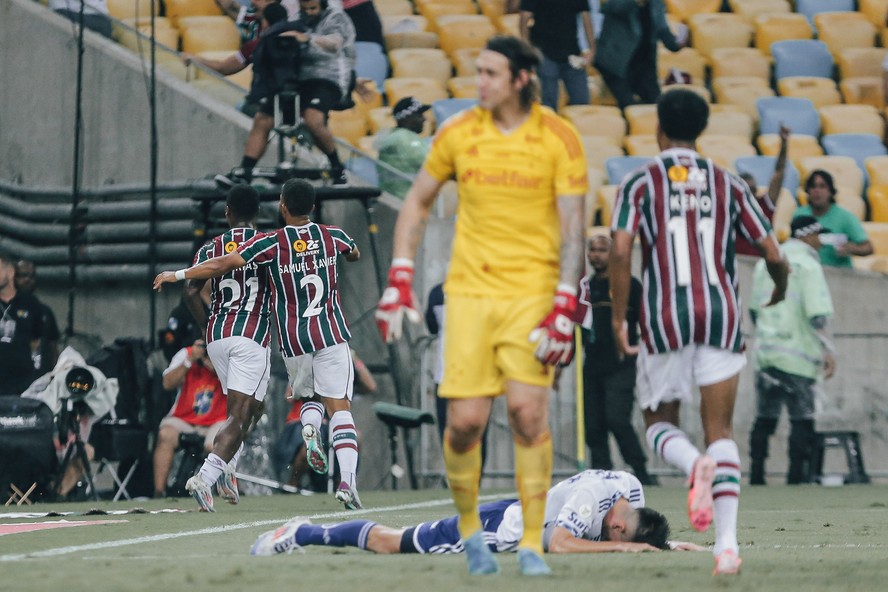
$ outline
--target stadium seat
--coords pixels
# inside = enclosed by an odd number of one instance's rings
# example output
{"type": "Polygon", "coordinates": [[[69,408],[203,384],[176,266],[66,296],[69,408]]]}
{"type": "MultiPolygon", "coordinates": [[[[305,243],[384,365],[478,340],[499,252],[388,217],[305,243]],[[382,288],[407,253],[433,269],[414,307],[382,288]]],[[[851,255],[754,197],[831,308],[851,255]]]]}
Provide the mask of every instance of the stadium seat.
{"type": "Polygon", "coordinates": [[[580,135],[603,137],[611,144],[615,146],[620,146],[626,133],[626,123],[617,107],[592,105],[573,105],[562,108],[561,115],[571,122],[577,129],[580,135]]]}
{"type": "Polygon", "coordinates": [[[459,98],[449,98],[435,101],[432,104],[432,110],[437,126],[439,126],[449,118],[458,113],[474,106],[478,104],[477,99],[459,98]]]}
{"type": "Polygon", "coordinates": [[[840,91],[844,102],[848,104],[859,104],[871,106],[881,111],[885,106],[884,86],[881,78],[877,77],[854,77],[843,79],[839,84],[840,91]]]}
{"type": "Polygon", "coordinates": [[[853,158],[846,156],[819,156],[806,158],[801,161],[799,171],[803,180],[807,180],[812,171],[819,169],[829,172],[833,177],[835,186],[843,188],[847,191],[859,196],[863,194],[864,184],[864,173],[853,158]]]}
{"type": "Polygon", "coordinates": [[[882,155],[876,155],[864,159],[864,167],[867,172],[869,179],[871,185],[888,185],[888,156],[882,155]]]}
{"type": "Polygon", "coordinates": [[[478,0],[478,3],[481,14],[486,16],[493,21],[495,17],[499,17],[505,13],[506,4],[506,0],[478,0]]]}
{"type": "Polygon", "coordinates": [[[689,19],[689,25],[692,47],[704,56],[709,57],[714,49],[732,47],[744,48],[749,46],[752,39],[753,27],[744,19],[737,15],[729,13],[700,13],[692,15],[689,19]]]}
{"type": "Polygon", "coordinates": [[[835,57],[839,72],[840,79],[855,77],[882,77],[882,63],[886,56],[886,49],[873,47],[861,48],[856,47],[854,48],[847,48],[839,51],[835,57]]]}
{"type": "Polygon", "coordinates": [[[791,76],[783,78],[778,81],[778,88],[780,96],[805,98],[811,100],[816,109],[828,105],[833,105],[841,103],[842,99],[834,81],[830,78],[824,78],[804,76],[791,76]]]}
{"type": "MultiPolygon", "coordinates": [[[[252,81],[252,64],[250,64],[243,70],[235,74],[225,77],[226,80],[244,89],[249,89],[252,81]]],[[[208,52],[201,52],[197,57],[213,60],[223,60],[231,55],[231,51],[210,51],[208,52]]],[[[218,74],[208,72],[195,67],[193,76],[197,79],[206,78],[218,78],[218,74]]]]}
{"type": "Polygon", "coordinates": [[[392,111],[391,107],[382,107],[369,110],[367,117],[370,134],[376,135],[380,132],[386,130],[396,127],[396,123],[392,115],[392,111]]]}
{"type": "Polygon", "coordinates": [[[499,33],[506,35],[510,35],[520,37],[520,14],[516,13],[511,14],[504,14],[491,19],[492,22],[499,33]]]}
{"type": "Polygon", "coordinates": [[[452,77],[447,81],[446,85],[450,95],[454,98],[466,98],[477,99],[477,82],[475,77],[452,77]]]}
{"type": "Polygon", "coordinates": [[[884,122],[877,109],[869,105],[829,105],[820,109],[820,116],[822,124],[823,134],[860,133],[873,134],[881,138],[884,134],[884,122]]]}
{"type": "Polygon", "coordinates": [[[419,4],[417,8],[420,14],[426,17],[429,22],[429,29],[435,32],[439,32],[440,20],[444,17],[457,15],[478,16],[477,8],[472,1],[455,0],[453,1],[442,1],[419,4]]]}
{"type": "Polygon", "coordinates": [[[384,33],[414,32],[429,31],[428,19],[426,17],[419,15],[406,14],[402,15],[380,16],[380,19],[384,33]]]}
{"type": "MultiPolygon", "coordinates": [[[[118,20],[121,22],[112,21],[112,36],[115,41],[121,42],[121,37],[128,34],[133,35],[132,29],[138,30],[147,36],[150,36],[150,16],[146,17],[132,17],[118,20]]],[[[166,17],[155,17],[155,29],[173,29],[175,28],[166,17]]]]}
{"type": "Polygon", "coordinates": [[[886,13],[888,15],[888,0],[859,0],[859,11],[876,27],[881,28],[885,26],[886,13]]]}
{"type": "Polygon", "coordinates": [[[601,187],[605,185],[605,174],[603,169],[591,167],[587,169],[588,185],[588,189],[584,197],[584,227],[588,228],[594,224],[598,213],[598,192],[601,187]]]}
{"type": "Polygon", "coordinates": [[[874,222],[879,222],[888,223],[888,185],[878,184],[880,185],[872,184],[867,191],[867,199],[870,210],[870,219],[874,222]]]}
{"type": "Polygon", "coordinates": [[[809,23],[802,15],[791,13],[789,14],[767,14],[759,15],[755,20],[755,46],[766,55],[771,55],[771,45],[776,42],[795,39],[812,39],[813,31],[809,23]]]}
{"type": "Polygon", "coordinates": [[[352,145],[356,145],[359,139],[367,135],[368,131],[367,121],[364,113],[360,110],[355,108],[339,111],[330,111],[328,115],[328,127],[331,133],[336,137],[342,138],[352,145]]]}
{"type": "MultiPolygon", "coordinates": [[[[770,156],[750,156],[737,158],[734,163],[734,168],[738,174],[749,173],[756,179],[756,184],[760,187],[768,187],[775,170],[777,158],[770,156]]],[[[788,158],[785,169],[783,182],[781,186],[790,192],[791,195],[795,195],[798,189],[800,181],[798,170],[788,158]]]]}
{"type": "Polygon", "coordinates": [[[773,97],[774,93],[766,79],[751,77],[721,77],[713,80],[712,86],[718,103],[735,106],[751,116],[757,122],[759,117],[756,102],[761,98],[773,97]]]}
{"type": "Polygon", "coordinates": [[[615,185],[619,185],[625,176],[640,167],[652,161],[652,158],[648,157],[625,156],[621,157],[616,157],[608,159],[605,163],[605,167],[608,178],[608,183],[615,185]]]}
{"type": "MultiPolygon", "coordinates": [[[[816,137],[808,135],[793,134],[789,136],[787,152],[787,158],[795,167],[798,170],[803,159],[814,156],[823,156],[823,150],[816,137]]],[[[775,157],[779,154],[780,144],[780,139],[777,133],[772,134],[762,134],[757,137],[756,142],[758,148],[762,155],[775,157]]]]}
{"type": "Polygon", "coordinates": [[[834,56],[838,54],[841,50],[854,47],[863,48],[873,47],[876,39],[876,27],[861,14],[857,12],[830,12],[817,14],[814,18],[819,40],[823,41],[834,56]]]}
{"type": "Polygon", "coordinates": [[[232,20],[227,17],[183,17],[179,19],[182,47],[183,52],[196,54],[206,51],[226,51],[233,52],[239,50],[241,43],[240,35],[232,20]],[[197,19],[213,19],[213,21],[197,21],[197,19]]]}
{"type": "Polygon", "coordinates": [[[703,133],[704,134],[728,135],[741,136],[745,137],[747,141],[751,141],[754,135],[754,123],[752,117],[741,111],[718,110],[710,112],[708,124],[703,133]]]}
{"type": "Polygon", "coordinates": [[[383,49],[379,44],[372,42],[355,42],[356,57],[355,72],[357,77],[362,78],[366,78],[374,81],[378,88],[383,88],[388,71],[388,63],[383,49]]]}
{"type": "Polygon", "coordinates": [[[475,48],[480,49],[484,47],[488,39],[497,34],[496,30],[486,17],[479,15],[458,15],[441,17],[438,22],[439,45],[453,59],[457,50],[475,48]]]}
{"type": "MultiPolygon", "coordinates": [[[[178,28],[179,19],[184,17],[199,16],[224,16],[221,10],[214,0],[165,0],[166,15],[174,26],[178,28]]],[[[149,4],[151,0],[140,0],[149,4]]]]}
{"type": "Polygon", "coordinates": [[[665,2],[668,12],[682,22],[687,22],[694,15],[702,13],[718,13],[721,7],[722,0],[666,0],[665,2]]]}
{"type": "Polygon", "coordinates": [[[384,33],[384,42],[387,50],[390,51],[394,49],[407,48],[439,48],[438,34],[426,31],[406,31],[402,32],[384,33]]]}
{"type": "Polygon", "coordinates": [[[381,89],[377,87],[374,81],[362,78],[357,80],[357,85],[361,87],[361,93],[356,89],[352,91],[352,99],[355,103],[355,107],[359,109],[367,116],[372,109],[383,106],[383,98],[381,89]]]}
{"type": "MultiPolygon", "coordinates": [[[[126,23],[135,29],[135,31],[113,22],[114,37],[119,44],[137,53],[141,50],[144,54],[150,52],[150,25],[144,25],[145,19],[127,19],[126,23]],[[137,38],[136,31],[142,35],[141,44],[137,38]]],[[[156,17],[155,28],[155,39],[158,44],[174,51],[178,51],[180,38],[178,31],[163,17],[156,17]]]]}
{"type": "Polygon", "coordinates": [[[580,136],[584,147],[584,152],[586,157],[587,167],[604,171],[607,159],[614,157],[624,156],[623,149],[608,141],[602,141],[601,136],[580,136]]]}
{"type": "Polygon", "coordinates": [[[798,207],[798,203],[795,198],[796,193],[791,193],[786,188],[782,188],[778,196],[772,221],[772,226],[778,241],[782,242],[789,238],[791,221],[795,212],[798,207]]]}
{"type": "Polygon", "coordinates": [[[626,149],[626,153],[630,156],[647,157],[653,157],[658,155],[661,151],[656,136],[647,134],[641,135],[629,135],[624,138],[624,145],[626,149]]]}
{"type": "Polygon", "coordinates": [[[626,107],[624,111],[624,115],[628,123],[630,135],[652,135],[656,134],[658,119],[656,105],[632,105],[626,107]]]}
{"type": "Polygon", "coordinates": [[[461,77],[471,76],[474,77],[477,73],[476,60],[481,50],[478,48],[464,48],[455,51],[450,57],[456,72],[456,76],[461,77]]]}
{"type": "Polygon", "coordinates": [[[609,227],[612,221],[612,215],[618,189],[618,184],[612,183],[600,187],[597,192],[597,214],[601,225],[609,227]]]}
{"type": "Polygon", "coordinates": [[[712,97],[710,91],[704,86],[699,86],[691,84],[670,84],[662,87],[662,92],[665,93],[675,90],[682,89],[694,92],[703,98],[708,103],[712,103],[712,97]]]}
{"type": "Polygon", "coordinates": [[[392,71],[391,76],[395,78],[416,77],[434,78],[446,83],[451,78],[452,72],[452,66],[444,52],[439,49],[394,49],[389,52],[389,59],[392,71]]]}
{"type": "Polygon", "coordinates": [[[755,48],[719,48],[713,50],[709,56],[713,79],[726,76],[733,77],[756,77],[769,81],[771,74],[771,60],[755,48]]]}
{"type": "Polygon", "coordinates": [[[704,85],[706,81],[706,70],[707,60],[698,52],[692,48],[683,48],[677,52],[672,52],[661,47],[658,51],[658,56],[657,63],[659,80],[665,80],[672,69],[676,69],[691,75],[691,84],[704,85]]]}
{"type": "Polygon", "coordinates": [[[810,23],[814,24],[817,13],[829,12],[855,11],[855,4],[854,0],[795,0],[795,11],[807,18],[810,23]]]}
{"type": "Polygon", "coordinates": [[[874,250],[874,254],[879,256],[888,255],[888,224],[877,222],[864,222],[863,227],[866,232],[869,239],[873,245],[874,250]]]}
{"type": "Polygon", "coordinates": [[[788,0],[729,0],[730,7],[732,11],[742,17],[754,26],[755,18],[761,15],[790,13],[792,9],[788,0]]]}
{"type": "Polygon", "coordinates": [[[154,3],[144,0],[106,0],[109,15],[114,18],[120,20],[139,17],[150,17],[152,7],[154,7],[156,17],[159,13],[160,3],[154,3]]]}
{"type": "Polygon", "coordinates": [[[771,46],[771,54],[774,59],[774,76],[776,80],[792,76],[801,76],[833,78],[834,61],[826,44],[821,41],[793,39],[775,42],[771,46]]]}
{"type": "Polygon", "coordinates": [[[848,156],[854,159],[868,178],[866,160],[870,157],[884,156],[888,154],[880,136],[869,134],[831,134],[823,136],[821,143],[827,155],[832,156],[848,156]]]}
{"type": "Polygon", "coordinates": [[[380,17],[403,15],[412,15],[414,11],[412,2],[409,0],[374,0],[374,6],[380,17]]]}
{"type": "Polygon", "coordinates": [[[401,99],[405,97],[412,96],[426,104],[431,104],[435,101],[450,98],[442,81],[430,78],[389,78],[384,83],[384,87],[389,105],[394,105],[401,99]]]}
{"type": "Polygon", "coordinates": [[[705,134],[698,138],[696,143],[698,152],[705,157],[712,159],[717,165],[734,172],[734,163],[738,158],[756,156],[756,150],[747,137],[731,135],[705,134]]]}
{"type": "Polygon", "coordinates": [[[756,100],[756,106],[759,113],[760,129],[760,134],[767,134],[778,133],[781,125],[786,125],[791,129],[793,134],[802,134],[816,137],[820,135],[820,117],[812,102],[808,99],[789,97],[767,97],[756,100]]]}

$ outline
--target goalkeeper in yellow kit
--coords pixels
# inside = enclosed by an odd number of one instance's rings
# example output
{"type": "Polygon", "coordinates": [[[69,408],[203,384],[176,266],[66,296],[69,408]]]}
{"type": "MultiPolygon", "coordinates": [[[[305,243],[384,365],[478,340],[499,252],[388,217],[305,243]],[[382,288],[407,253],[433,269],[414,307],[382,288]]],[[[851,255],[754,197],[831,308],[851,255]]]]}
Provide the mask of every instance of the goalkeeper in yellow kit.
{"type": "Polygon", "coordinates": [[[429,213],[441,185],[451,177],[457,180],[459,201],[453,251],[445,287],[444,372],[439,394],[448,400],[444,460],[471,574],[496,574],[500,569],[483,538],[477,498],[481,470],[480,437],[486,426],[494,397],[506,393],[508,414],[515,442],[516,478],[525,525],[518,552],[519,569],[523,575],[546,575],[551,573],[542,556],[543,515],[552,472],[552,447],[548,421],[548,397],[555,363],[568,363],[572,357],[573,317],[584,252],[583,204],[587,186],[586,165],[580,137],[571,125],[538,103],[533,73],[540,60],[534,48],[513,37],[494,37],[477,58],[479,105],[450,118],[438,131],[428,157],[406,197],[396,225],[392,268],[375,317],[386,342],[400,338],[403,316],[419,321],[411,290],[415,252],[423,236],[429,213]]]}

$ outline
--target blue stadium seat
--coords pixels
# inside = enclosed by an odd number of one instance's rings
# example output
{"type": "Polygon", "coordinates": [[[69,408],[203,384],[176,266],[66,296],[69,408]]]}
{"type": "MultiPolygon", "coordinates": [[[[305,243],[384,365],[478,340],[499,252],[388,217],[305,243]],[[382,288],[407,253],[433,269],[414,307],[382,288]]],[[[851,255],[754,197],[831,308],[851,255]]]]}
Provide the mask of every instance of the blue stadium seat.
{"type": "Polygon", "coordinates": [[[842,12],[855,10],[855,0],[796,0],[796,11],[806,17],[811,24],[814,24],[813,18],[815,14],[823,12],[842,12]]]}
{"type": "MultiPolygon", "coordinates": [[[[734,166],[738,174],[748,173],[754,177],[758,186],[763,187],[769,186],[771,178],[775,170],[777,158],[770,156],[753,156],[749,157],[742,157],[735,160],[734,166]]],[[[788,190],[791,195],[795,196],[800,183],[800,176],[798,171],[791,161],[787,159],[782,187],[788,190]]]]}
{"type": "Polygon", "coordinates": [[[854,159],[864,173],[865,184],[868,184],[868,175],[865,163],[866,157],[888,155],[888,151],[880,138],[873,134],[829,134],[822,137],[822,145],[827,155],[849,156],[854,159]]]}
{"type": "Polygon", "coordinates": [[[465,98],[451,98],[434,101],[432,104],[432,111],[434,115],[438,127],[450,117],[457,113],[472,107],[478,104],[477,99],[465,98]]]}
{"type": "Polygon", "coordinates": [[[346,163],[346,168],[357,177],[372,186],[379,186],[379,181],[375,161],[366,157],[359,156],[349,159],[346,163]]]}
{"type": "Polygon", "coordinates": [[[620,184],[625,176],[636,169],[653,161],[653,158],[640,156],[618,156],[607,159],[605,163],[605,167],[608,175],[608,184],[612,185],[616,185],[620,184]]]}
{"type": "Polygon", "coordinates": [[[357,78],[367,78],[373,80],[379,89],[384,88],[384,83],[388,73],[388,62],[381,45],[371,42],[355,42],[356,59],[355,70],[357,78]]]}
{"type": "Polygon", "coordinates": [[[756,100],[756,106],[760,119],[760,134],[778,134],[781,124],[787,125],[791,129],[793,134],[801,134],[819,137],[821,128],[821,119],[814,105],[809,99],[790,97],[764,97],[756,100]]]}
{"type": "Polygon", "coordinates": [[[774,71],[776,80],[792,76],[804,76],[828,78],[833,78],[834,61],[826,44],[821,41],[792,39],[771,43],[771,53],[774,59],[774,71]]]}

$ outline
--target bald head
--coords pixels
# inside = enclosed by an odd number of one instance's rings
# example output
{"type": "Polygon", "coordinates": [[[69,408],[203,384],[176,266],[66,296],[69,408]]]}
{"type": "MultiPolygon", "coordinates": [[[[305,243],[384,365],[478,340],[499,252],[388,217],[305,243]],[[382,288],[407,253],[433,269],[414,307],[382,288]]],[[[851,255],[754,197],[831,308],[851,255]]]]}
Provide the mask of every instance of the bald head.
{"type": "Polygon", "coordinates": [[[611,237],[601,234],[590,238],[587,243],[587,258],[591,267],[592,267],[597,275],[605,274],[607,270],[611,245],[611,237]]]}

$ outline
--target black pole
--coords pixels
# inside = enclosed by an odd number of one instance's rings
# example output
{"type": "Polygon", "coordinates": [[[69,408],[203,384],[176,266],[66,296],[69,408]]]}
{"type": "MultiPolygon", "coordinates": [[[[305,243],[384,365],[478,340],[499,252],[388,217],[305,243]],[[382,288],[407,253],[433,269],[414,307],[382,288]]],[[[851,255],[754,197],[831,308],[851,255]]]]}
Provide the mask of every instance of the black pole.
{"type": "Polygon", "coordinates": [[[75,116],[72,192],[72,203],[69,221],[68,252],[69,265],[68,292],[68,310],[65,334],[69,337],[73,336],[77,253],[80,230],[80,218],[79,214],[81,179],[82,96],[83,74],[84,34],[84,2],[81,1],[78,14],[77,60],[76,73],[75,116]]]}
{"type": "MultiPolygon", "coordinates": [[[[149,183],[150,203],[149,226],[149,243],[148,286],[156,274],[157,256],[157,165],[158,148],[156,112],[156,65],[155,8],[156,0],[151,0],[150,28],[151,32],[150,61],[150,91],[149,95],[150,129],[150,178],[149,183]]],[[[149,340],[152,350],[156,347],[157,305],[156,293],[152,288],[149,299],[149,340]]]]}

